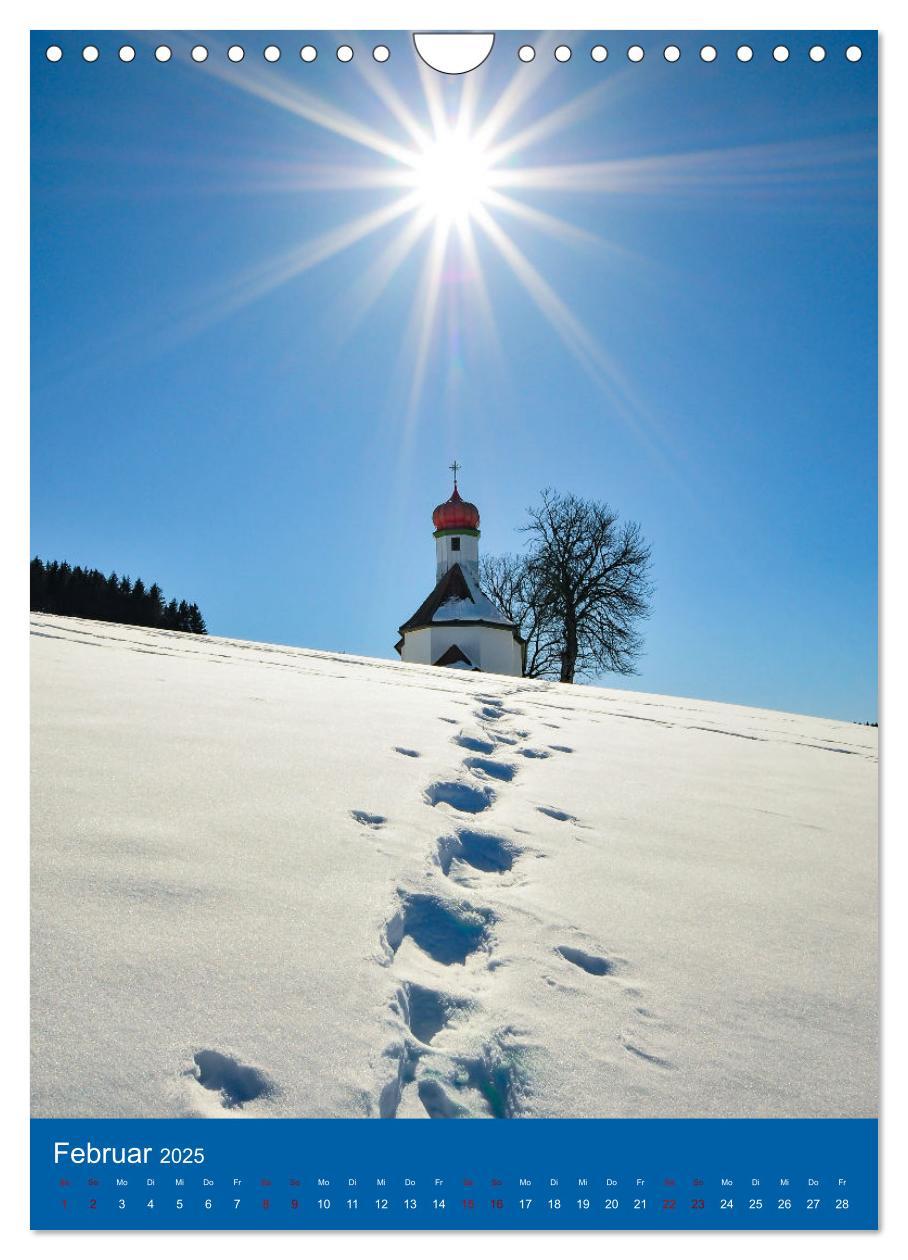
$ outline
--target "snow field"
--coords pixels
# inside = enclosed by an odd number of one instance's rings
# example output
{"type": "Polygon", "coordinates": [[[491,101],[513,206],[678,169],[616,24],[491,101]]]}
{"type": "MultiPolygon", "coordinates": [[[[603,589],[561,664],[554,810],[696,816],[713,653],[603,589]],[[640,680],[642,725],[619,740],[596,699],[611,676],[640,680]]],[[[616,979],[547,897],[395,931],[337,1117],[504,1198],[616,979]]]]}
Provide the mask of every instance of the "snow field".
{"type": "Polygon", "coordinates": [[[876,731],[853,724],[706,702],[474,674],[296,649],[33,615],[33,1111],[35,1115],[448,1117],[876,1115],[876,731]]]}

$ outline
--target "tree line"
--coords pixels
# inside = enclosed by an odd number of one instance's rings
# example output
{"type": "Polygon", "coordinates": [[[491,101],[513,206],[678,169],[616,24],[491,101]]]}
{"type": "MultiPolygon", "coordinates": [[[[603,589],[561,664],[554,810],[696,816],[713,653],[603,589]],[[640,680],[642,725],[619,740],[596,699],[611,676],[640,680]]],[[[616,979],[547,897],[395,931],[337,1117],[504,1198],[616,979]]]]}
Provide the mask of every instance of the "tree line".
{"type": "Polygon", "coordinates": [[[650,580],[651,550],[636,522],[622,520],[608,504],[546,489],[541,496],[541,505],[528,509],[527,548],[521,553],[486,557],[481,561],[480,584],[517,627],[526,643],[524,674],[529,677],[553,677],[572,684],[578,675],[595,676],[607,672],[631,674],[644,647],[638,624],[650,614],[653,587],[650,580]]]}
{"type": "Polygon", "coordinates": [[[133,581],[127,576],[118,576],[115,571],[106,576],[100,571],[57,561],[45,562],[35,556],[30,565],[30,606],[32,611],[201,634],[208,633],[205,621],[197,604],[175,599],[166,602],[161,588],[156,582],[147,587],[140,577],[133,581]]]}

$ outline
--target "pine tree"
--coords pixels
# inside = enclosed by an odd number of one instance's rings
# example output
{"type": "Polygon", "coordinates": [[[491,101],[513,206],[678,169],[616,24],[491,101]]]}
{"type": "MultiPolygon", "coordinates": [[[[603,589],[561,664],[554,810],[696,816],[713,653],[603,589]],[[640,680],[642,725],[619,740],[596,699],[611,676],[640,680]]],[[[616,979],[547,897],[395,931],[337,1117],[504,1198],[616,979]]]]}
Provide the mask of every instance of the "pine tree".
{"type": "Polygon", "coordinates": [[[46,600],[46,594],[47,580],[45,567],[40,558],[36,556],[31,562],[30,569],[30,593],[31,609],[35,611],[43,611],[46,600]]]}
{"type": "Polygon", "coordinates": [[[163,621],[164,607],[163,593],[158,583],[153,583],[147,593],[147,613],[148,619],[147,624],[153,627],[160,627],[163,621]]]}
{"type": "Polygon", "coordinates": [[[189,615],[188,620],[190,632],[197,634],[207,634],[207,627],[197,604],[193,602],[189,607],[189,615]]]}
{"type": "Polygon", "coordinates": [[[134,617],[141,617],[144,610],[144,606],[146,597],[146,590],[143,581],[138,577],[133,586],[131,597],[131,610],[134,617]]]}
{"type": "Polygon", "coordinates": [[[87,585],[86,580],[86,574],[80,566],[75,566],[70,575],[68,585],[68,604],[73,615],[80,617],[88,616],[86,592],[87,585]]]}
{"type": "Polygon", "coordinates": [[[172,598],[164,610],[163,619],[163,628],[170,630],[178,630],[178,625],[179,617],[177,601],[172,598]]]}
{"type": "Polygon", "coordinates": [[[101,615],[101,620],[115,620],[118,606],[119,578],[114,570],[106,580],[102,603],[103,611],[101,615]]]}
{"type": "Polygon", "coordinates": [[[50,595],[50,611],[58,611],[64,600],[64,594],[65,584],[63,568],[59,563],[55,562],[53,568],[53,572],[51,576],[50,595]]]}

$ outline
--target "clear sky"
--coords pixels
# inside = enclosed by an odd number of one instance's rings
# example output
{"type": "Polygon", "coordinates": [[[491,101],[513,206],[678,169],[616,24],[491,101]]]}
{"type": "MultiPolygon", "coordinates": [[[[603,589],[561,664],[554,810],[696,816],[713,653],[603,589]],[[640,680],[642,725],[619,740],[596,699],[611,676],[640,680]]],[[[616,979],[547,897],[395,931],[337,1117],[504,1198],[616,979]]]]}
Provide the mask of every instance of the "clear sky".
{"type": "Polygon", "coordinates": [[[876,718],[876,46],[872,34],[752,34],[753,61],[737,61],[735,33],[640,35],[644,61],[631,65],[624,52],[635,36],[566,34],[574,56],[556,63],[550,38],[505,32],[485,65],[464,78],[422,77],[406,34],[153,36],[63,33],[61,62],[46,61],[47,35],[33,37],[32,553],[159,581],[166,595],[198,601],[214,634],[391,657],[397,629],[435,584],[431,509],[450,493],[449,462],[461,461],[460,490],[481,508],[483,550],[516,549],[526,508],[545,486],[603,499],[640,523],[653,548],[656,594],[639,675],[607,684],[869,721],[876,718]],[[195,65],[187,52],[195,42],[209,46],[209,60],[195,65]],[[537,44],[536,61],[522,66],[515,49],[537,44]],[[224,55],[232,42],[248,49],[238,65],[224,55]],[[116,58],[124,41],[138,49],[130,65],[116,58]],[[349,65],[333,55],[343,41],[355,50],[349,65]],[[157,43],[174,47],[169,63],[154,60],[157,43]],[[390,47],[386,64],[371,60],[374,43],[390,47]],[[314,63],[298,57],[306,41],[320,49],[314,63]],[[704,42],[719,50],[711,65],[697,55],[704,42]],[[83,43],[101,49],[96,63],[82,61],[83,43]],[[673,65],[660,52],[670,42],[682,49],[673,65]],[[815,64],[806,50],[819,42],[829,51],[815,64]],[[283,53],[267,64],[261,50],[273,42],[283,53]],[[588,55],[596,42],[610,49],[605,62],[588,55]],[[852,42],[864,50],[854,65],[843,54],[852,42]],[[781,42],[792,51],[783,64],[770,53],[781,42]]]}

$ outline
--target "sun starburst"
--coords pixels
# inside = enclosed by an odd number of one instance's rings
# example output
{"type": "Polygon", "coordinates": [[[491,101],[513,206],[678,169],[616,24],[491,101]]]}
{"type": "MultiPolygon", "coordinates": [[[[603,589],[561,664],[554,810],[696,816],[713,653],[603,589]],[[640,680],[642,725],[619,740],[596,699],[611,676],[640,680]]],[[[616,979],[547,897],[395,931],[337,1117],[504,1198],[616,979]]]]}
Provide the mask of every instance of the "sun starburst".
{"type": "Polygon", "coordinates": [[[533,152],[548,154],[558,134],[616,99],[627,84],[626,71],[514,127],[556,62],[540,41],[539,64],[531,76],[522,65],[492,101],[479,108],[477,76],[464,75],[453,111],[435,72],[418,62],[419,97],[412,106],[380,68],[361,59],[355,64],[389,116],[389,126],[357,117],[268,69],[251,69],[240,77],[224,58],[208,58],[205,71],[360,148],[373,159],[330,166],[292,163],[269,186],[309,193],[316,190],[372,190],[379,203],[222,286],[219,292],[199,301],[187,325],[191,331],[238,308],[380,232],[393,233],[376,252],[350,302],[350,328],[359,323],[379,301],[407,258],[422,249],[421,273],[414,289],[407,343],[410,418],[416,414],[433,359],[441,295],[449,271],[466,278],[471,316],[484,326],[483,347],[493,347],[498,339],[494,297],[477,241],[509,271],[574,360],[611,395],[616,413],[640,428],[643,409],[639,398],[606,350],[507,229],[509,219],[565,244],[598,250],[602,257],[620,258],[622,247],[526,199],[526,194],[594,194],[690,197],[737,191],[770,198],[796,179],[805,188],[852,176],[870,156],[866,145],[814,141],[582,162],[526,161],[533,152]]]}

